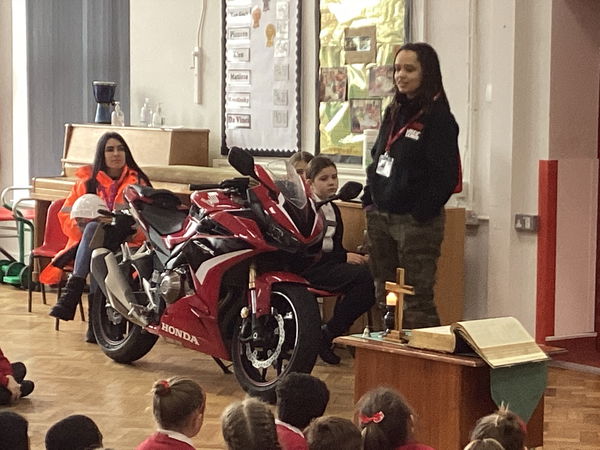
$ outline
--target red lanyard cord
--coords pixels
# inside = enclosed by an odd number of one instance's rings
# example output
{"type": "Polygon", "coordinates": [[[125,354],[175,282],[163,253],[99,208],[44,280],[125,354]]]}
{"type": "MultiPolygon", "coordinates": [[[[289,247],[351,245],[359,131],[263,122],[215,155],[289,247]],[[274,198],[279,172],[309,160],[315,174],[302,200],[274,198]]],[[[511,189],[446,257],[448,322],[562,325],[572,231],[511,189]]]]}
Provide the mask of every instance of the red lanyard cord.
{"type": "Polygon", "coordinates": [[[393,125],[390,129],[390,132],[388,136],[387,143],[385,149],[385,153],[389,153],[392,144],[402,136],[405,134],[410,125],[418,119],[424,113],[422,108],[418,113],[409,120],[397,133],[393,134],[393,125]]]}

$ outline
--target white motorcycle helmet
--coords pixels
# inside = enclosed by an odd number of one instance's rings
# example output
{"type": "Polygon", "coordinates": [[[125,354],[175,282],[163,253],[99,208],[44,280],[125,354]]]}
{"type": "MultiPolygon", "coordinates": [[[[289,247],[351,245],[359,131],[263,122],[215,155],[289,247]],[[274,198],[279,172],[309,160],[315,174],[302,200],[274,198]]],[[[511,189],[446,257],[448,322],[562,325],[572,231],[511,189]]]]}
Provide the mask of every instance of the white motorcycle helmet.
{"type": "Polygon", "coordinates": [[[88,193],[79,197],[73,204],[70,215],[71,219],[76,219],[80,218],[87,219],[95,219],[104,215],[97,211],[102,210],[109,210],[104,200],[95,194],[88,193]]]}

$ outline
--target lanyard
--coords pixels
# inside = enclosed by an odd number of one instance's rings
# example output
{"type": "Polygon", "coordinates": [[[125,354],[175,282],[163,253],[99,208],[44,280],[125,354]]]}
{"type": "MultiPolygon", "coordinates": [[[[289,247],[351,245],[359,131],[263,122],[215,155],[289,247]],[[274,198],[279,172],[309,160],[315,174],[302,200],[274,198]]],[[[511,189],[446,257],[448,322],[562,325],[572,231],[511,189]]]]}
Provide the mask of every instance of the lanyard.
{"type": "Polygon", "coordinates": [[[392,144],[397,140],[403,135],[405,134],[409,126],[415,121],[423,114],[423,110],[420,110],[417,114],[410,119],[396,134],[393,134],[393,126],[391,127],[387,142],[385,149],[385,153],[389,153],[392,144]]]}

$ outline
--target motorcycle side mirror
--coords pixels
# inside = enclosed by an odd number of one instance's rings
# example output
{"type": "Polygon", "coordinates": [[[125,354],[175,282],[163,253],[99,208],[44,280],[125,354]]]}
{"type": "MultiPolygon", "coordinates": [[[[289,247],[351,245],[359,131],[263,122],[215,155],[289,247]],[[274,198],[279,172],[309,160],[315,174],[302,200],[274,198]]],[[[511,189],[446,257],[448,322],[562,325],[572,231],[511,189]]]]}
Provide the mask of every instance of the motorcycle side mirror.
{"type": "Polygon", "coordinates": [[[342,187],[335,195],[327,199],[322,201],[316,202],[316,208],[319,208],[325,204],[335,200],[339,199],[343,201],[349,201],[355,198],[362,192],[363,186],[361,183],[356,182],[352,181],[347,181],[342,187]]]}
{"type": "Polygon", "coordinates": [[[340,200],[344,201],[348,201],[353,199],[357,197],[361,193],[363,189],[363,185],[360,183],[352,181],[347,181],[342,187],[339,191],[337,195],[340,200]]]}
{"type": "Polygon", "coordinates": [[[248,152],[238,147],[233,146],[230,150],[228,156],[228,161],[232,167],[234,167],[240,174],[251,177],[255,179],[257,178],[254,168],[254,159],[252,155],[248,152]]]}

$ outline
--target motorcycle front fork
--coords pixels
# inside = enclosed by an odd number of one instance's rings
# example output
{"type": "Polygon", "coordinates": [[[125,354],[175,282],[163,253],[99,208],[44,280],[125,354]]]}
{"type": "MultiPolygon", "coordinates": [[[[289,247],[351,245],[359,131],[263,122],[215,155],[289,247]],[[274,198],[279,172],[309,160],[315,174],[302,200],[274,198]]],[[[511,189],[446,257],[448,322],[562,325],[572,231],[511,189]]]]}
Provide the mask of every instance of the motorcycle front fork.
{"type": "Polygon", "coordinates": [[[248,288],[250,304],[250,309],[246,306],[240,310],[240,315],[242,319],[242,327],[240,335],[240,341],[245,343],[251,341],[255,347],[262,347],[268,344],[268,339],[265,328],[265,321],[268,315],[264,315],[259,318],[256,316],[257,302],[255,282],[256,274],[256,268],[254,263],[250,263],[248,288]]]}

